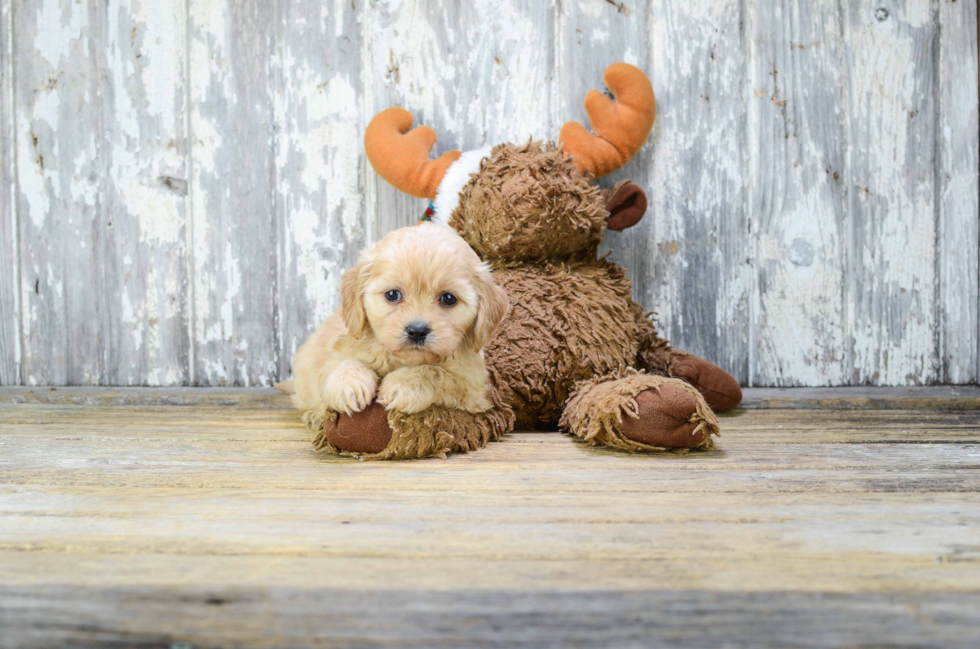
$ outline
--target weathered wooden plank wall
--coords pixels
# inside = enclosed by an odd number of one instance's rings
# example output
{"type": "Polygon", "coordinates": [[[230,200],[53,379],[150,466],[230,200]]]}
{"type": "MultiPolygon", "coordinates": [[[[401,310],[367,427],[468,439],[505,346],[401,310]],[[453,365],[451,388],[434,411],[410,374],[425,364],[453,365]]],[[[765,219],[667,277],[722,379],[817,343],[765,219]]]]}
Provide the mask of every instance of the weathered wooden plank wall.
{"type": "Polygon", "coordinates": [[[757,384],[782,384],[788,379],[805,384],[846,384],[850,379],[844,284],[847,278],[844,245],[846,186],[846,83],[844,19],[837,4],[815,0],[768,2],[757,0],[750,5],[747,27],[751,65],[748,127],[749,211],[752,217],[753,243],[747,244],[749,263],[754,269],[752,379],[757,384]]]}
{"type": "Polygon", "coordinates": [[[974,361],[980,362],[978,303],[978,247],[971,244],[980,238],[980,222],[978,215],[977,167],[980,126],[977,111],[977,87],[971,82],[977,67],[977,2],[942,2],[939,16],[941,33],[938,58],[939,84],[937,162],[940,170],[938,192],[939,289],[937,295],[942,316],[942,325],[939,356],[943,370],[942,381],[952,383],[980,382],[980,368],[974,361]]]}
{"type": "Polygon", "coordinates": [[[18,313],[19,257],[14,205],[15,183],[14,151],[12,25],[13,14],[10,3],[0,3],[0,385],[19,384],[20,342],[18,313]]]}
{"type": "Polygon", "coordinates": [[[412,224],[425,206],[380,182],[365,162],[359,138],[373,113],[397,103],[440,133],[437,151],[555,135],[566,119],[586,120],[581,101],[607,64],[622,59],[647,69],[657,90],[659,113],[653,136],[636,160],[603,183],[629,177],[647,187],[651,212],[637,228],[608,235],[605,248],[631,269],[636,297],[659,313],[662,331],[677,344],[720,363],[749,385],[911,384],[976,382],[980,369],[977,0],[495,0],[486,2],[347,0],[21,0],[0,3],[0,384],[269,384],[290,373],[292,353],[314,325],[337,307],[340,275],[362,248],[392,228],[412,224]]]}

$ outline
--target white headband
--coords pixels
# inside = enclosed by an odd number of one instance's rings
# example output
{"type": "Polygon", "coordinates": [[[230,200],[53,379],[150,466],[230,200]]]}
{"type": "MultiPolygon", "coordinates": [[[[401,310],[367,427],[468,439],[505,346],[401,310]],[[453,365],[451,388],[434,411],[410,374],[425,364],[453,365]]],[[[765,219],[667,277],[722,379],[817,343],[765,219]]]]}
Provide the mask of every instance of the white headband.
{"type": "Polygon", "coordinates": [[[464,152],[447,170],[439,185],[433,205],[434,210],[433,221],[443,225],[447,225],[452,213],[458,205],[461,192],[470,179],[472,174],[478,173],[482,159],[489,156],[493,147],[489,146],[483,148],[464,152]]]}

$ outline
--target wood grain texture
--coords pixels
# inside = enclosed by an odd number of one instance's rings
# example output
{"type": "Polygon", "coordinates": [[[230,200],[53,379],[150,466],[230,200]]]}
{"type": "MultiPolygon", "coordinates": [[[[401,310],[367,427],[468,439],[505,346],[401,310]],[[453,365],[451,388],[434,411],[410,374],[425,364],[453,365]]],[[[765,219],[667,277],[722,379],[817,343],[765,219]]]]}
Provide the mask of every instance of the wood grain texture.
{"type": "Polygon", "coordinates": [[[15,130],[13,39],[13,11],[10,3],[3,3],[0,7],[0,386],[20,385],[20,361],[21,357],[18,296],[19,274],[19,247],[16,205],[15,130]]]}
{"type": "Polygon", "coordinates": [[[937,387],[888,388],[872,387],[826,388],[749,388],[743,391],[744,398],[739,407],[747,409],[763,408],[824,409],[938,409],[952,410],[957,409],[980,409],[980,389],[976,386],[942,386],[937,387]]]}
{"type": "Polygon", "coordinates": [[[273,63],[275,52],[276,6],[264,0],[226,0],[190,3],[189,30],[190,107],[192,173],[191,177],[193,268],[193,381],[200,385],[268,385],[278,380],[280,351],[277,310],[280,229],[276,223],[275,186],[277,171],[274,100],[276,87],[273,63]]]}
{"type": "MultiPolygon", "coordinates": [[[[709,453],[638,455],[587,447],[569,437],[546,432],[512,434],[480,451],[443,460],[368,463],[316,453],[285,396],[245,390],[121,390],[130,403],[95,399],[89,390],[54,391],[90,397],[89,402],[0,402],[0,646],[159,646],[182,641],[198,646],[650,646],[841,646],[973,647],[978,642],[980,487],[976,474],[980,410],[917,405],[915,409],[761,409],[723,416],[723,436],[709,453]],[[158,405],[181,394],[185,405],[158,405]]],[[[939,389],[910,390],[937,397],[939,389]]]]}
{"type": "Polygon", "coordinates": [[[939,111],[937,165],[939,176],[939,242],[940,270],[938,299],[942,322],[942,345],[943,381],[949,383],[976,382],[980,376],[980,367],[972,362],[975,357],[980,364],[980,322],[979,247],[971,244],[980,240],[980,191],[976,189],[980,163],[980,99],[975,85],[965,81],[978,75],[977,29],[978,25],[977,2],[961,1],[940,3],[941,38],[939,56],[939,111]]]}
{"type": "Polygon", "coordinates": [[[627,167],[601,182],[630,177],[650,196],[650,211],[638,227],[608,235],[603,247],[628,268],[638,302],[659,313],[660,330],[677,345],[710,359],[750,385],[913,385],[975,382],[980,374],[980,208],[976,0],[807,1],[759,0],[408,1],[210,0],[23,0],[0,8],[0,384],[270,385],[290,374],[292,354],[304,336],[337,306],[339,276],[365,246],[397,227],[414,224],[426,202],[404,196],[376,177],[363,155],[360,136],[372,115],[390,105],[403,105],[440,135],[434,153],[528,138],[554,139],[565,120],[587,121],[581,102],[610,62],[626,59],[651,73],[660,113],[650,141],[627,167]]]}
{"type": "Polygon", "coordinates": [[[653,170],[650,186],[654,241],[647,247],[654,258],[652,277],[648,278],[644,305],[658,312],[661,333],[677,346],[709,359],[727,370],[743,384],[749,380],[750,343],[751,249],[746,201],[745,138],[746,102],[745,89],[746,52],[744,3],[737,0],[704,0],[699,2],[655,0],[651,3],[653,56],[652,75],[658,95],[658,118],[654,127],[653,170]]]}
{"type": "Polygon", "coordinates": [[[381,591],[369,594],[328,589],[279,588],[270,590],[200,588],[181,591],[182,599],[175,603],[159,591],[140,588],[31,589],[8,588],[0,592],[0,610],[17,623],[3,648],[34,647],[43,642],[81,647],[166,647],[192,641],[194,647],[321,647],[402,647],[421,648],[614,646],[623,648],[731,646],[815,648],[869,646],[909,646],[940,649],[970,648],[978,642],[976,613],[980,600],[976,593],[842,595],[774,592],[733,596],[701,591],[609,592],[605,590],[538,592],[468,590],[456,592],[381,591]],[[365,615],[368,610],[385,611],[385,615],[365,615]]]}
{"type": "Polygon", "coordinates": [[[277,376],[291,376],[293,355],[308,335],[340,306],[340,282],[343,271],[354,264],[368,237],[362,188],[365,169],[361,152],[362,62],[361,13],[347,0],[326,3],[315,0],[281,0],[276,3],[275,110],[276,161],[275,206],[280,245],[277,290],[277,333],[279,340],[277,376]]]}
{"type": "MultiPolygon", "coordinates": [[[[775,408],[808,409],[933,410],[980,410],[980,386],[929,386],[922,387],[783,388],[744,388],[741,409],[775,408]]],[[[60,405],[119,406],[173,406],[196,405],[225,406],[245,405],[251,407],[289,410],[293,408],[289,398],[278,390],[267,388],[126,388],[80,387],[54,389],[48,388],[6,387],[0,390],[0,404],[29,403],[60,405]]]]}
{"type": "Polygon", "coordinates": [[[920,384],[938,381],[941,373],[938,345],[941,333],[936,300],[936,255],[937,221],[935,152],[936,148],[938,26],[934,19],[933,4],[927,0],[898,0],[890,1],[850,0],[846,4],[847,63],[850,73],[847,123],[849,150],[848,193],[849,229],[848,235],[849,293],[848,333],[854,384],[920,384]]]}
{"type": "Polygon", "coordinates": [[[105,323],[99,333],[107,349],[105,380],[100,382],[116,385],[180,385],[189,383],[189,257],[186,241],[188,222],[187,78],[186,3],[182,0],[162,0],[152,3],[135,0],[113,0],[105,4],[106,28],[104,48],[106,70],[100,91],[104,100],[100,155],[106,186],[100,198],[106,239],[100,263],[105,277],[105,323]]]}
{"type": "MultiPolygon", "coordinates": [[[[377,112],[396,104],[410,110],[416,122],[433,128],[438,136],[433,155],[452,149],[469,150],[509,141],[524,142],[529,138],[557,140],[558,118],[553,98],[556,73],[555,42],[555,8],[552,3],[533,0],[497,0],[475,3],[462,3],[428,0],[420,2],[379,3],[367,5],[365,19],[365,125],[377,112]]],[[[428,204],[424,200],[407,197],[379,179],[367,164],[368,212],[375,239],[393,229],[415,224],[428,204]]]]}
{"type": "Polygon", "coordinates": [[[151,5],[126,2],[90,3],[27,3],[16,8],[17,96],[18,207],[21,255],[19,272],[26,351],[22,378],[25,383],[185,384],[187,380],[186,252],[183,241],[186,162],[184,154],[184,2],[175,0],[151,5]]]}
{"type": "Polygon", "coordinates": [[[842,118],[846,110],[846,82],[842,20],[837,4],[818,0],[777,2],[749,2],[748,16],[751,69],[749,103],[749,209],[753,222],[754,245],[751,262],[756,271],[752,328],[753,344],[752,385],[838,385],[850,382],[844,334],[846,269],[844,264],[845,186],[844,182],[846,146],[842,118]]]}
{"type": "Polygon", "coordinates": [[[17,191],[16,204],[21,269],[19,290],[21,295],[22,381],[26,384],[91,384],[108,382],[109,326],[106,267],[109,236],[105,204],[108,181],[104,164],[106,106],[103,96],[107,15],[100,1],[62,3],[49,0],[30,0],[16,3],[13,16],[17,191]]]}

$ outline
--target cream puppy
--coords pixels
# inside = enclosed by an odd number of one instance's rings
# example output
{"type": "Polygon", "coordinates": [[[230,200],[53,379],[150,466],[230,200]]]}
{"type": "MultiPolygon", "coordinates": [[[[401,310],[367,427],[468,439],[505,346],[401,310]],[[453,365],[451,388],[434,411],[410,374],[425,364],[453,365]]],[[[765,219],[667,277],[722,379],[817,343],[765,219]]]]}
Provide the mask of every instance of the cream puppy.
{"type": "Polygon", "coordinates": [[[507,294],[493,283],[491,273],[463,239],[447,226],[424,223],[392,232],[360,256],[358,263],[343,274],[340,313],[325,321],[299,349],[294,359],[294,402],[310,429],[320,430],[328,410],[350,414],[365,409],[375,398],[386,407],[411,414],[437,404],[476,413],[492,408],[487,392],[488,375],[483,362],[482,347],[490,338],[508,310],[507,294]]]}

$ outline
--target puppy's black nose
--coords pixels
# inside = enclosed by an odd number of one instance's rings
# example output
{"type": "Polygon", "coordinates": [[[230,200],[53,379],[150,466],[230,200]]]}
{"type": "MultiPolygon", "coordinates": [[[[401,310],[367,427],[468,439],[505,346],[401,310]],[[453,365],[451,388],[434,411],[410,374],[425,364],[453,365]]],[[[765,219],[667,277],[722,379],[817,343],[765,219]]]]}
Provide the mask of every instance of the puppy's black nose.
{"type": "Polygon", "coordinates": [[[405,328],[405,333],[407,338],[411,343],[420,344],[424,342],[430,333],[431,331],[430,327],[424,323],[418,322],[410,322],[405,328]]]}

